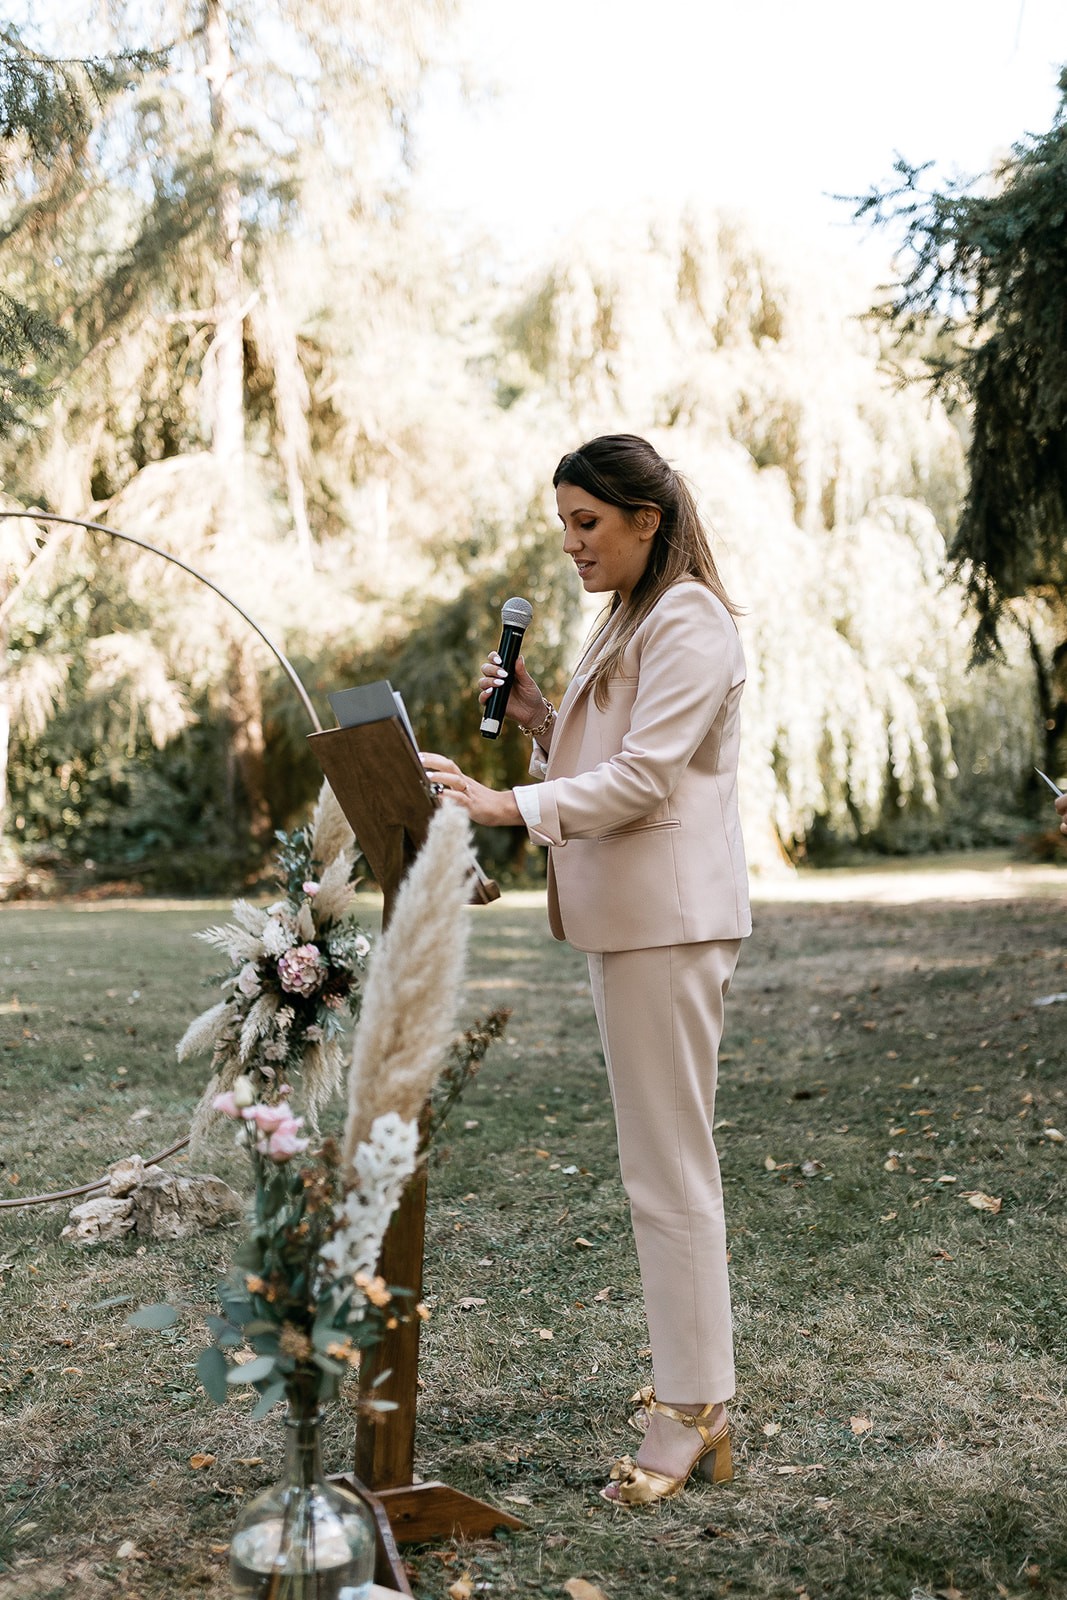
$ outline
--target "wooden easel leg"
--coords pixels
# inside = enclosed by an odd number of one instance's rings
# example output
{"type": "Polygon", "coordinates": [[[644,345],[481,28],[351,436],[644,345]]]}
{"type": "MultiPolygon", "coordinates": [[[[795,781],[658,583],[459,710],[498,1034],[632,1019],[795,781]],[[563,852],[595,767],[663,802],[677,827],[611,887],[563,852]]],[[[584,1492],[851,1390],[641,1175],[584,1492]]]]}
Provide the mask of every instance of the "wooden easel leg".
{"type": "Polygon", "coordinates": [[[378,1269],[389,1285],[411,1290],[411,1318],[389,1333],[363,1357],[360,1369],[360,1398],[392,1401],[395,1409],[377,1415],[361,1415],[357,1427],[354,1474],[374,1492],[412,1484],[413,1474],[420,1321],[413,1311],[421,1293],[427,1181],[425,1167],[421,1167],[408,1184],[384,1238],[378,1269]]]}
{"type": "Polygon", "coordinates": [[[408,1597],[412,1594],[386,1511],[380,1499],[352,1474],[332,1476],[330,1480],[358,1495],[369,1508],[374,1519],[376,1531],[376,1559],[374,1575],[375,1585],[408,1597]]]}
{"type": "MultiPolygon", "coordinates": [[[[420,1543],[456,1537],[472,1539],[486,1538],[502,1527],[517,1531],[524,1526],[518,1519],[440,1482],[414,1484],[414,1452],[420,1320],[414,1315],[365,1354],[360,1371],[361,1398],[393,1400],[395,1408],[375,1418],[361,1415],[357,1425],[354,1487],[385,1516],[397,1542],[420,1543]]],[[[409,1183],[385,1236],[378,1270],[389,1285],[410,1288],[416,1303],[421,1292],[427,1180],[425,1167],[409,1183]]]]}

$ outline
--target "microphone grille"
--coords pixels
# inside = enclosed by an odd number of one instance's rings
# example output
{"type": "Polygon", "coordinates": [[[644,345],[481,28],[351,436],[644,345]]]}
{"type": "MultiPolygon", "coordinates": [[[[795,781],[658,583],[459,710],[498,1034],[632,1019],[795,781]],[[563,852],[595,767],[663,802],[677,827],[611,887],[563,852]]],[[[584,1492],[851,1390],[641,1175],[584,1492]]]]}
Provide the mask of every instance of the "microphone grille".
{"type": "Polygon", "coordinates": [[[511,597],[504,603],[501,613],[503,624],[524,630],[528,627],[532,619],[532,606],[528,600],[520,597],[511,597]]]}

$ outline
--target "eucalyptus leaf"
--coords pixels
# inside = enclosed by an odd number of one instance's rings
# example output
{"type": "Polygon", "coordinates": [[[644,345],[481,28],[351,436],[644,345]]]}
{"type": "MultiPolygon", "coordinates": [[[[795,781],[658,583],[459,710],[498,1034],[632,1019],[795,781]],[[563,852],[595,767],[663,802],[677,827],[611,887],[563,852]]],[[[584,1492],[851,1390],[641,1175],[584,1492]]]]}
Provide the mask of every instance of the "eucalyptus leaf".
{"type": "Polygon", "coordinates": [[[219,1294],[224,1313],[229,1321],[236,1326],[241,1327],[253,1318],[254,1308],[249,1299],[234,1296],[224,1291],[219,1294]]]}
{"type": "Polygon", "coordinates": [[[178,1311],[172,1306],[166,1303],[155,1303],[141,1307],[126,1318],[126,1323],[132,1327],[154,1331],[160,1331],[174,1325],[178,1319],[178,1311]]]}
{"type": "Polygon", "coordinates": [[[312,1358],[313,1362],[324,1372],[338,1377],[343,1375],[347,1369],[345,1365],[320,1352],[316,1351],[312,1358]]]}
{"type": "Polygon", "coordinates": [[[203,1388],[212,1400],[221,1405],[226,1403],[228,1395],[228,1379],[230,1367],[218,1346],[211,1346],[203,1350],[198,1360],[196,1371],[203,1388]]]}
{"type": "Polygon", "coordinates": [[[263,1381],[272,1375],[275,1369],[275,1360],[273,1356],[261,1356],[249,1362],[232,1368],[228,1371],[226,1382],[231,1385],[251,1384],[263,1381]]]}
{"type": "Polygon", "coordinates": [[[263,1390],[257,1403],[249,1415],[254,1420],[258,1420],[266,1416],[269,1411],[280,1401],[285,1398],[286,1386],[282,1381],[269,1386],[263,1390]]]}
{"type": "Polygon", "coordinates": [[[208,1327],[215,1339],[216,1344],[222,1348],[234,1347],[243,1343],[243,1337],[240,1329],[236,1327],[226,1319],[212,1315],[208,1315],[205,1320],[208,1327]]]}

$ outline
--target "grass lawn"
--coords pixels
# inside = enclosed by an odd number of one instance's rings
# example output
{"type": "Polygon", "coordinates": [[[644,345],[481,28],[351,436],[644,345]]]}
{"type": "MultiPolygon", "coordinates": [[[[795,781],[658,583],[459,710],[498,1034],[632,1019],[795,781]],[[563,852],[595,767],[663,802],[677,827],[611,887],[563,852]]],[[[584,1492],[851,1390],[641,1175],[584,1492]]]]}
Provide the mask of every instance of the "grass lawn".
{"type": "MultiPolygon", "coordinates": [[[[512,1006],[510,1029],[444,1132],[431,1178],[418,1469],[522,1515],[529,1531],[497,1543],[410,1551],[415,1594],[435,1600],[465,1576],[477,1597],[562,1596],[567,1579],[581,1576],[612,1600],[762,1596],[843,1600],[1067,1596],[1067,1412],[1064,1400],[1067,1001],[1033,1003],[1067,990],[1067,880],[1023,870],[963,877],[831,873],[761,901],[730,1000],[718,1109],[737,1323],[736,1483],[722,1490],[699,1486],[654,1513],[613,1510],[596,1495],[612,1459],[638,1442],[625,1425],[626,1398],[649,1374],[636,1269],[583,957],[547,937],[539,897],[516,895],[475,914],[468,1012],[512,1006]]],[[[282,1432],[274,1418],[254,1424],[239,1400],[220,1411],[199,1391],[193,1369],[234,1233],[78,1251],[58,1242],[65,1206],[0,1212],[0,1598],[225,1596],[226,1544],[238,1501],[278,1477],[282,1432]],[[188,1308],[174,1331],[152,1336],[124,1326],[131,1304],[165,1298],[188,1308]]],[[[214,953],[190,938],[225,906],[145,903],[6,908],[0,915],[0,1194],[11,1196],[86,1182],[122,1153],[158,1151],[183,1133],[204,1077],[202,1062],[176,1066],[172,1047],[192,1015],[209,1002],[214,953]]],[[[241,1186],[245,1168],[224,1137],[198,1164],[241,1186]]],[[[338,1414],[326,1438],[331,1469],[350,1464],[351,1419],[338,1414]]]]}

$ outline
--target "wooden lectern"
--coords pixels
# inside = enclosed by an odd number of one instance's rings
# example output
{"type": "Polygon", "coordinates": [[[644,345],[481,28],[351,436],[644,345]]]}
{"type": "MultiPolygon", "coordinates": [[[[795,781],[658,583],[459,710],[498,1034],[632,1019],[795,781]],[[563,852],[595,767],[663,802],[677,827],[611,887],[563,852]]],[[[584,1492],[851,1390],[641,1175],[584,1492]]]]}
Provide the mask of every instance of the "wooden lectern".
{"type": "MultiPolygon", "coordinates": [[[[392,1541],[422,1542],[447,1537],[484,1538],[499,1528],[520,1529],[521,1521],[439,1482],[413,1483],[420,1320],[413,1316],[365,1354],[360,1371],[360,1393],[393,1402],[397,1409],[380,1414],[380,1419],[359,1418],[354,1475],[348,1482],[370,1503],[380,1525],[378,1581],[410,1594],[392,1541]]],[[[313,734],[308,739],[383,894],[383,926],[388,923],[401,880],[424,842],[437,801],[409,737],[397,715],[380,720],[313,734]]],[[[379,1271],[388,1284],[411,1290],[414,1304],[421,1296],[427,1183],[425,1165],[411,1179],[383,1241],[379,1271]]],[[[499,897],[499,888],[479,871],[472,903],[485,904],[499,897]]]]}

